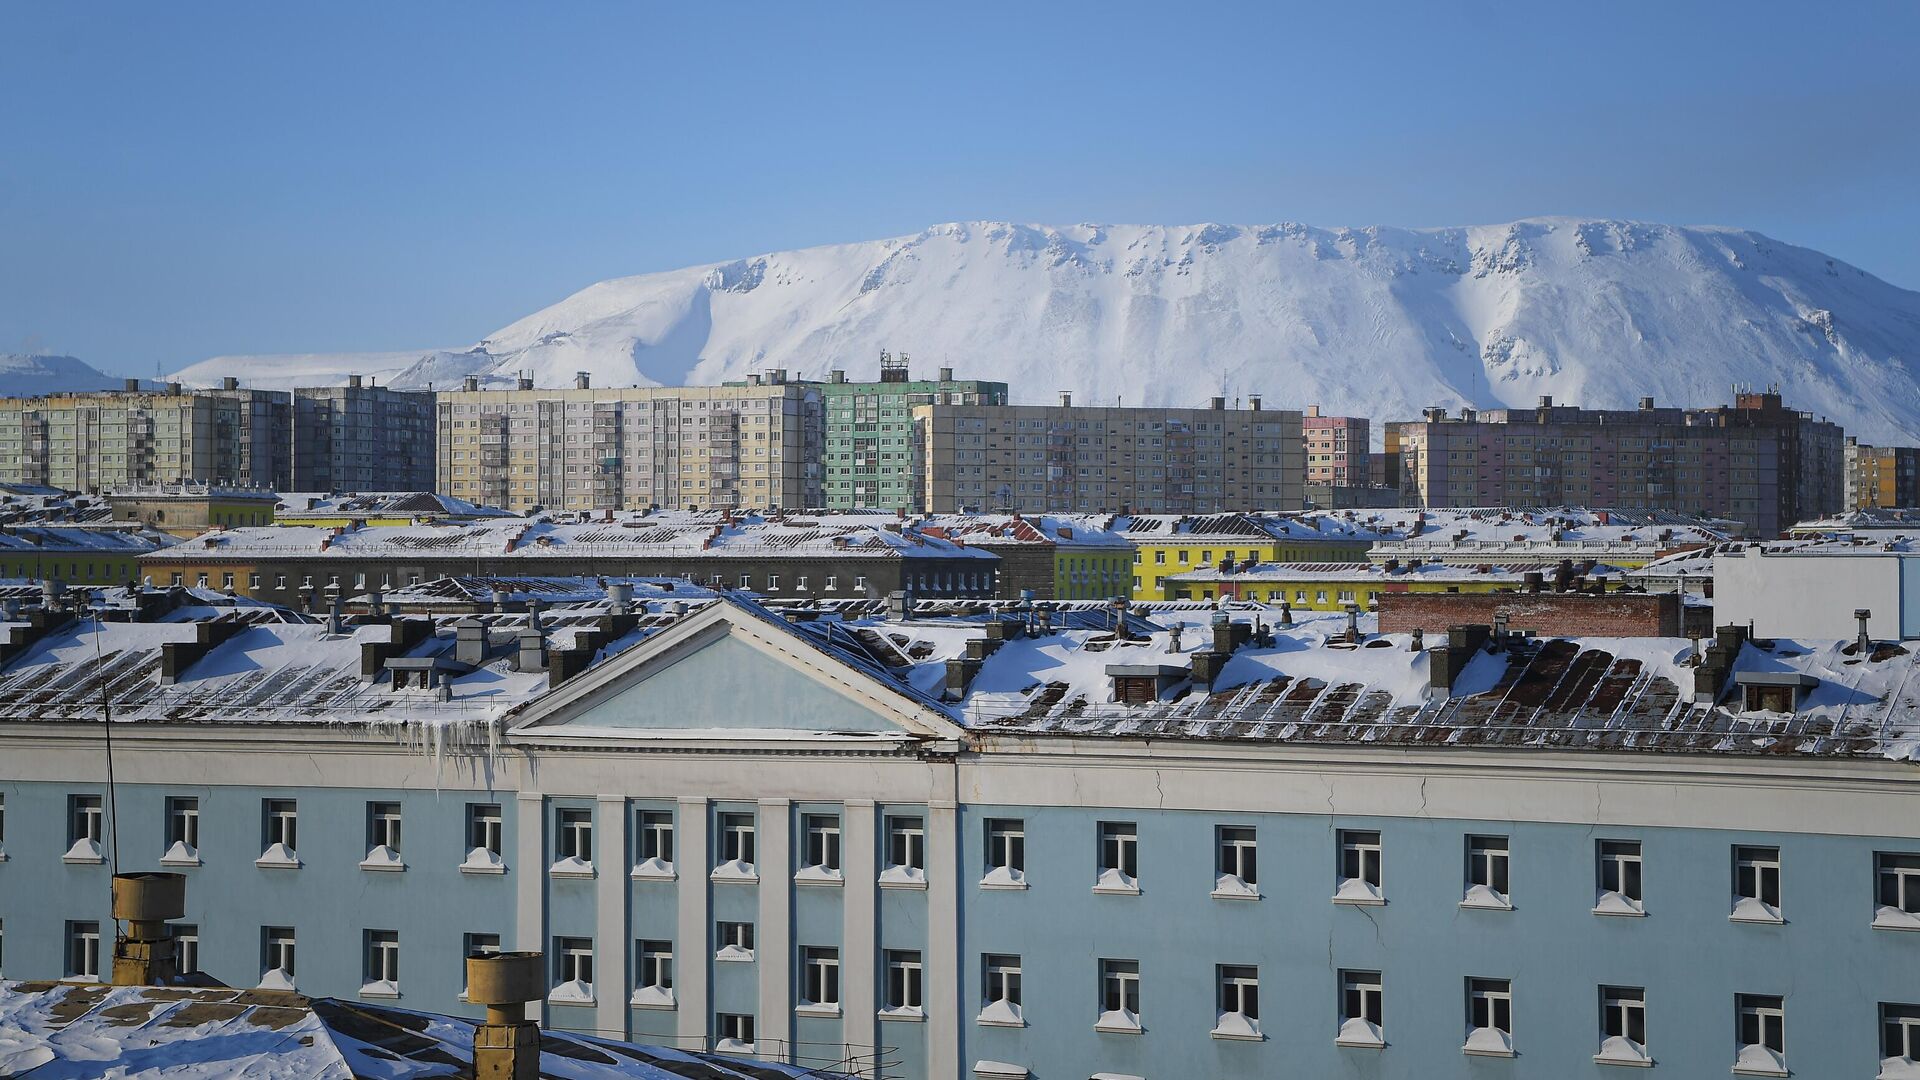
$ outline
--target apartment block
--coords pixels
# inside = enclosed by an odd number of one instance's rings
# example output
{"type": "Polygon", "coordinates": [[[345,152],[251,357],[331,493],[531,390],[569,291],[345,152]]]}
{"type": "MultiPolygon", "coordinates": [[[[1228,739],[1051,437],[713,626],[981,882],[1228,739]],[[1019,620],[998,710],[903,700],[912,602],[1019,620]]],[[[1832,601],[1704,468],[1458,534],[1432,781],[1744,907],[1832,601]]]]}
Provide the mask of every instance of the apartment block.
{"type": "Polygon", "coordinates": [[[1845,449],[1846,472],[1844,508],[1848,510],[1879,508],[1900,508],[1920,506],[1920,447],[1882,447],[1860,444],[1849,437],[1845,449]]]}
{"type": "Polygon", "coordinates": [[[1252,509],[1299,509],[1305,470],[1301,412],[1263,409],[1257,396],[1247,408],[1228,409],[1224,398],[1215,397],[1208,408],[1076,407],[1064,392],[1058,406],[1008,405],[928,405],[915,408],[915,475],[923,510],[937,514],[973,510],[1031,513],[1064,512],[1205,513],[1252,509]]]}
{"type": "Polygon", "coordinates": [[[97,491],[136,484],[194,482],[243,487],[283,488],[290,483],[288,440],[292,401],[287,393],[241,389],[230,377],[218,390],[188,390],[173,382],[158,390],[143,390],[130,378],[124,390],[0,398],[0,482],[46,485],[76,491],[97,491]]]}
{"type": "Polygon", "coordinates": [[[1520,506],[1616,506],[1666,510],[1738,520],[1759,536],[1772,536],[1799,520],[1834,512],[1844,495],[1843,435],[1838,425],[1786,408],[1778,391],[1738,392],[1732,407],[1658,408],[1646,397],[1636,410],[1594,410],[1558,405],[1544,395],[1534,410],[1462,410],[1456,418],[1432,408],[1423,420],[1389,425],[1400,449],[1402,495],[1425,507],[1520,506]]]}
{"type": "Polygon", "coordinates": [[[833,370],[827,383],[819,384],[825,407],[824,477],[825,506],[830,509],[872,508],[907,511],[916,508],[917,497],[912,478],[913,408],[924,405],[1006,405],[1009,391],[1005,383],[954,379],[952,368],[940,367],[936,380],[912,379],[905,352],[896,359],[883,351],[878,382],[848,382],[845,370],[833,370]]]}
{"type": "Polygon", "coordinates": [[[1306,479],[1308,484],[1322,484],[1343,487],[1364,485],[1370,482],[1369,449],[1369,419],[1361,417],[1323,416],[1318,405],[1309,405],[1303,417],[1302,424],[1306,455],[1306,479]]]}
{"type": "Polygon", "coordinates": [[[294,491],[418,491],[430,489],[434,482],[434,395],[430,392],[397,390],[364,384],[360,375],[351,375],[347,386],[294,389],[291,464],[294,491]]]}
{"type": "Polygon", "coordinates": [[[818,384],[788,382],[782,370],[732,386],[593,389],[584,373],[571,389],[535,389],[527,378],[514,390],[481,390],[478,378],[469,378],[461,391],[439,393],[436,403],[436,491],[459,499],[516,511],[669,508],[749,508],[817,506],[821,504],[822,396],[818,384]]]}

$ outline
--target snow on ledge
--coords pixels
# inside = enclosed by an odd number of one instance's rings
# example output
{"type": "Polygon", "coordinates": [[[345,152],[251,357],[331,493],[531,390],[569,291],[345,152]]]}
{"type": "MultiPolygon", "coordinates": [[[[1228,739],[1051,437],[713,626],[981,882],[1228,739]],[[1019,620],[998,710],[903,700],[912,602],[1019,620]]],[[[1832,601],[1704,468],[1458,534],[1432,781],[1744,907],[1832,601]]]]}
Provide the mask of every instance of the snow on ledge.
{"type": "Polygon", "coordinates": [[[570,855],[554,862],[549,869],[550,876],[558,878],[592,878],[596,876],[596,871],[592,862],[570,855]]]}
{"type": "Polygon", "coordinates": [[[257,866],[268,868],[297,869],[303,865],[296,852],[282,843],[276,843],[269,846],[255,861],[257,866]]]}
{"type": "Polygon", "coordinates": [[[491,851],[484,847],[476,847],[470,851],[458,868],[463,873],[488,874],[504,874],[506,869],[503,858],[498,854],[491,851]]]}
{"type": "Polygon", "coordinates": [[[643,860],[632,868],[629,876],[634,879],[671,881],[677,879],[677,871],[673,862],[655,857],[643,860]]]}
{"type": "Polygon", "coordinates": [[[1510,1034],[1499,1029],[1490,1027],[1480,1027],[1472,1030],[1462,1048],[1465,1054],[1480,1056],[1496,1056],[1511,1057],[1516,1056],[1510,1034]]]}

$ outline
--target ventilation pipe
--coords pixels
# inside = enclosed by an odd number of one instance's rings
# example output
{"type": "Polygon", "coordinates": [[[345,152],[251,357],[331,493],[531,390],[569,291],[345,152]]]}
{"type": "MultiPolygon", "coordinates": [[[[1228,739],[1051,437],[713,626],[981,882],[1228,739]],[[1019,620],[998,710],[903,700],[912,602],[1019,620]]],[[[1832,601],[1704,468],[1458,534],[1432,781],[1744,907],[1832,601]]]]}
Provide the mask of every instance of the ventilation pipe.
{"type": "Polygon", "coordinates": [[[541,1040],[538,1023],[525,1019],[527,1003],[540,1000],[544,994],[545,957],[541,952],[508,952],[466,957],[467,999],[486,1008],[485,1022],[475,1026],[472,1056],[474,1080],[540,1080],[541,1040]]]}
{"type": "Polygon", "coordinates": [[[463,378],[463,390],[467,392],[477,392],[480,388],[480,378],[476,375],[468,375],[463,378]]]}
{"type": "Polygon", "coordinates": [[[1868,630],[1868,622],[1871,616],[1871,610],[1863,608],[1854,610],[1853,614],[1859,625],[1856,649],[1857,655],[1863,659],[1869,656],[1871,649],[1871,641],[1868,630]]]}
{"type": "Polygon", "coordinates": [[[185,876],[177,873],[140,872],[115,875],[111,880],[111,916],[129,925],[124,939],[116,935],[112,967],[113,986],[156,986],[171,980],[177,975],[175,945],[166,921],[184,917],[185,876]]]}
{"type": "Polygon", "coordinates": [[[590,373],[586,371],[578,371],[575,376],[575,389],[584,390],[590,389],[590,373]]]}
{"type": "Polygon", "coordinates": [[[624,616],[630,614],[632,590],[630,585],[625,583],[610,583],[606,590],[609,614],[615,616],[624,616]]]}

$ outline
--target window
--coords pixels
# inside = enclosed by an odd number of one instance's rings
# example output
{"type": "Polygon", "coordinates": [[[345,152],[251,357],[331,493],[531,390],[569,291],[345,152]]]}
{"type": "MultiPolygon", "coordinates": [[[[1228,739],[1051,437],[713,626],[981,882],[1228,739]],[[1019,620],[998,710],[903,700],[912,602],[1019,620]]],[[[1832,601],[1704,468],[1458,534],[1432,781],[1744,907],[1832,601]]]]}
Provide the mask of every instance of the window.
{"type": "Polygon", "coordinates": [[[66,977],[70,979],[99,981],[100,975],[100,923],[92,921],[69,921],[67,925],[67,950],[66,977]]]}
{"type": "Polygon", "coordinates": [[[1783,998],[1775,996],[1741,994],[1736,997],[1738,1051],[1734,1068],[1735,1073],[1767,1075],[1787,1075],[1784,1053],[1784,1017],[1783,998]]]}
{"type": "Polygon", "coordinates": [[[878,878],[882,886],[924,887],[926,881],[925,866],[925,838],[924,819],[917,816],[892,816],[887,819],[887,864],[878,878]]]}
{"type": "Polygon", "coordinates": [[[749,922],[720,921],[716,925],[716,935],[717,947],[714,959],[728,961],[750,961],[754,959],[754,925],[749,922]]]}
{"type": "Polygon", "coordinates": [[[1216,828],[1217,861],[1215,886],[1212,895],[1221,898],[1258,898],[1258,891],[1256,830],[1252,827],[1236,826],[1221,826],[1216,828]]]}
{"type": "Polygon", "coordinates": [[[297,802],[290,799],[263,799],[263,852],[256,862],[261,866],[296,867],[301,864],[297,854],[298,832],[297,802]]]}
{"type": "Polygon", "coordinates": [[[734,878],[752,880],[757,878],[755,863],[755,820],[753,814],[733,812],[719,814],[720,829],[719,848],[720,861],[713,874],[716,879],[734,878]]]}
{"type": "Polygon", "coordinates": [[[102,798],[97,795],[71,795],[69,799],[69,848],[64,857],[64,861],[94,863],[105,861],[102,845],[103,829],[103,817],[102,798]]]}
{"type": "Polygon", "coordinates": [[[1597,915],[1643,915],[1641,849],[1639,841],[1603,840],[1598,842],[1599,862],[1598,898],[1594,910],[1597,915]]]}
{"type": "Polygon", "coordinates": [[[592,876],[594,872],[593,861],[593,827],[591,810],[584,808],[560,808],[556,815],[556,847],[559,857],[550,868],[550,873],[556,876],[592,876]]]}
{"type": "Polygon", "coordinates": [[[1134,894],[1139,893],[1137,858],[1138,840],[1136,827],[1133,823],[1103,822],[1099,824],[1099,874],[1095,887],[1099,892],[1120,892],[1134,894]]]}
{"type": "Polygon", "coordinates": [[[167,847],[160,861],[168,865],[197,865],[200,861],[198,854],[199,808],[198,799],[193,797],[169,797],[166,801],[167,827],[167,847]]]}
{"type": "Polygon", "coordinates": [[[1881,1041],[1881,1075],[1885,1077],[1920,1075],[1920,1027],[1920,1005],[1884,1003],[1880,1004],[1881,1041]]]}
{"type": "Polygon", "coordinates": [[[1467,840],[1467,886],[1460,906],[1511,909],[1509,886],[1509,845],[1506,837],[1470,836],[1467,840]]]}
{"type": "Polygon", "coordinates": [[[1779,848],[1740,846],[1734,848],[1733,885],[1734,900],[1730,919],[1736,921],[1777,923],[1782,921],[1780,902],[1781,866],[1779,848]]]}
{"type": "Polygon", "coordinates": [[[1468,1036],[1463,1049],[1469,1054],[1513,1056],[1512,1027],[1512,1003],[1510,981],[1502,979],[1469,978],[1468,983],[1467,1020],[1468,1036]]]}
{"type": "Polygon", "coordinates": [[[1140,971],[1138,962],[1131,960],[1101,959],[1099,963],[1101,993],[1100,1004],[1101,1011],[1095,1025],[1096,1030],[1136,1033],[1140,1030],[1140,971]]]}
{"type": "Polygon", "coordinates": [[[1641,1065],[1651,1063],[1646,1048],[1645,1017],[1645,991],[1641,988],[1601,986],[1600,991],[1600,1046],[1595,1061],[1641,1065]]]}
{"type": "Polygon", "coordinates": [[[800,1009],[838,1013],[840,1004],[840,963],[837,948],[808,946],[801,949],[802,980],[800,1009]]]}
{"type": "Polygon", "coordinates": [[[196,924],[175,923],[172,928],[172,938],[175,944],[176,971],[182,975],[199,971],[200,935],[196,924]]]}
{"type": "Polygon", "coordinates": [[[661,877],[670,878],[675,875],[674,860],[674,821],[671,811],[653,810],[641,810],[637,817],[638,849],[639,859],[633,871],[634,877],[661,877]]]}
{"type": "Polygon", "coordinates": [[[916,951],[887,950],[885,957],[887,975],[886,980],[884,1014],[924,1016],[923,991],[923,966],[920,953],[916,951]]]}
{"type": "Polygon", "coordinates": [[[363,982],[360,992],[363,996],[397,996],[399,991],[399,938],[397,932],[386,930],[367,930],[364,934],[364,959],[363,982]]]}
{"type": "Polygon", "coordinates": [[[809,814],[803,818],[805,865],[795,875],[797,881],[841,881],[841,833],[839,817],[832,815],[809,814]]]}
{"type": "Polygon", "coordinates": [[[1873,923],[1875,927],[1915,930],[1920,930],[1920,854],[1906,853],[1876,853],[1875,858],[1878,905],[1873,923]]]}
{"type": "Polygon", "coordinates": [[[1385,902],[1382,891],[1382,853],[1380,833],[1372,831],[1340,830],[1339,835],[1339,856],[1338,879],[1334,900],[1343,903],[1377,904],[1385,902]]]}
{"type": "Polygon", "coordinates": [[[1258,971],[1256,967],[1240,965],[1218,965],[1217,970],[1217,995],[1216,1024],[1211,1033],[1216,1038],[1259,1039],[1258,971]]]}
{"type": "Polygon", "coordinates": [[[1022,974],[1020,957],[1016,955],[988,954],[983,957],[983,1008],[978,1018],[978,1023],[990,1025],[1023,1026],[1021,995],[1022,974]]]}
{"type": "Polygon", "coordinates": [[[988,869],[981,885],[988,887],[1021,888],[1027,887],[1024,876],[1024,823],[1018,819],[989,819],[986,823],[986,865],[988,869]]]}
{"type": "Polygon", "coordinates": [[[367,855],[360,865],[365,869],[396,870],[405,869],[400,855],[401,827],[401,805],[396,802],[368,802],[367,807],[367,855]]]}
{"type": "Polygon", "coordinates": [[[715,1025],[717,1040],[715,1050],[723,1053],[753,1053],[755,1048],[755,1025],[753,1016],[747,1014],[717,1013],[715,1025]]]}
{"type": "Polygon", "coordinates": [[[636,986],[629,1004],[644,1007],[671,1007],[674,1003],[674,966],[672,943],[664,940],[641,940],[636,943],[636,986]]]}
{"type": "Polygon", "coordinates": [[[594,1002],[594,955],[592,939],[580,937],[556,937],[553,942],[554,986],[547,997],[550,1002],[569,1004],[585,1004],[594,1002]]]}
{"type": "Polygon", "coordinates": [[[1337,1045],[1376,1047],[1384,1046],[1383,1023],[1383,985],[1381,973],[1372,971],[1342,970],[1340,974],[1340,1026],[1336,1038],[1337,1045]]]}
{"type": "Polygon", "coordinates": [[[295,931],[289,927],[263,927],[262,932],[261,968],[262,976],[258,986],[264,989],[294,990],[295,968],[295,931]]]}
{"type": "Polygon", "coordinates": [[[486,873],[503,873],[505,868],[503,857],[503,816],[500,804],[469,803],[467,807],[467,856],[460,868],[463,872],[486,873]]]}

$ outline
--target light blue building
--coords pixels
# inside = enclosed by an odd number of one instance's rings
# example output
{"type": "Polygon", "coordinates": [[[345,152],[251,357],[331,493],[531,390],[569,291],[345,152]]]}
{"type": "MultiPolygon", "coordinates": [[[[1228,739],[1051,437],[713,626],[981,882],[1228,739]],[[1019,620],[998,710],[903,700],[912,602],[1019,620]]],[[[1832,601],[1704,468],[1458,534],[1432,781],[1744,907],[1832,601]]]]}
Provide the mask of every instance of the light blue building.
{"type": "Polygon", "coordinates": [[[220,980],[463,1014],[462,956],[490,948],[544,950],[553,974],[543,1019],[551,1027],[898,1078],[1444,1078],[1761,1075],[1920,1076],[1920,714],[1902,696],[1915,656],[1854,659],[1840,643],[1746,646],[1700,663],[1687,641],[1494,642],[1495,650],[1421,652],[1402,636],[1347,642],[1343,618],[1276,627],[1255,607],[1211,627],[1205,611],[1115,614],[1089,604],[1036,613],[927,603],[906,620],[867,609],[780,615],[733,600],[616,593],[605,602],[455,619],[314,622],[268,609],[182,606],[138,622],[76,622],[58,612],[18,625],[0,672],[0,969],[8,979],[96,975],[111,946],[108,864],[186,873],[189,915],[175,928],[187,961],[220,980]],[[1750,713],[1714,692],[1747,669],[1808,675],[1791,713],[1750,713]],[[103,709],[110,709],[115,786],[107,788],[103,709]]]}

